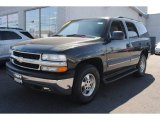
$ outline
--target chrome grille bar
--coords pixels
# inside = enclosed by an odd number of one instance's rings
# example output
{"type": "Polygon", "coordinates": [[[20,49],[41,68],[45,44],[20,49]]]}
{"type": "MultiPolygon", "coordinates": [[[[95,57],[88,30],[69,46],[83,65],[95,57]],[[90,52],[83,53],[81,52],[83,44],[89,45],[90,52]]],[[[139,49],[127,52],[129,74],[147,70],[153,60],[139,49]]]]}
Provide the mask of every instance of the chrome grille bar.
{"type": "Polygon", "coordinates": [[[13,55],[11,55],[11,58],[18,60],[17,61],[26,63],[35,64],[49,66],[56,66],[54,67],[59,66],[67,66],[66,62],[53,62],[38,60],[30,59],[19,57],[17,57],[13,55]]]}

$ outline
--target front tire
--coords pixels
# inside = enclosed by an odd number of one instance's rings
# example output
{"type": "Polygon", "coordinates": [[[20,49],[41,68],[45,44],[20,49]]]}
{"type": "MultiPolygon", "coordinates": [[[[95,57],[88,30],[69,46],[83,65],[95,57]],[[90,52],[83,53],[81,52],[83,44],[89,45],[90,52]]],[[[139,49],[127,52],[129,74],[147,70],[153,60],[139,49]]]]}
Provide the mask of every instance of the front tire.
{"type": "Polygon", "coordinates": [[[81,65],[76,72],[74,79],[73,87],[72,92],[72,96],[74,100],[75,101],[81,103],[87,103],[91,101],[95,96],[98,90],[100,82],[100,76],[98,71],[96,67],[92,65],[86,64],[81,65]]]}
{"type": "Polygon", "coordinates": [[[139,64],[138,62],[137,67],[138,71],[134,74],[138,77],[141,77],[145,75],[146,67],[147,63],[146,60],[146,56],[142,54],[140,57],[139,64]]]}

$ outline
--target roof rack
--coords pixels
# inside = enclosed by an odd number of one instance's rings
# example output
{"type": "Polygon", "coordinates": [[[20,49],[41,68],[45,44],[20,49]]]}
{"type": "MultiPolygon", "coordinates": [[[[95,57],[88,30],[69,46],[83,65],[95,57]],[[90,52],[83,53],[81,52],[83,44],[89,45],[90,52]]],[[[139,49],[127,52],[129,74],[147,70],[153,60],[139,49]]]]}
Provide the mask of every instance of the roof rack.
{"type": "Polygon", "coordinates": [[[131,18],[120,16],[116,17],[119,18],[121,18],[128,19],[136,21],[139,21],[131,18]]]}
{"type": "Polygon", "coordinates": [[[20,30],[24,30],[20,28],[8,27],[0,27],[0,29],[13,29],[20,30]]]}

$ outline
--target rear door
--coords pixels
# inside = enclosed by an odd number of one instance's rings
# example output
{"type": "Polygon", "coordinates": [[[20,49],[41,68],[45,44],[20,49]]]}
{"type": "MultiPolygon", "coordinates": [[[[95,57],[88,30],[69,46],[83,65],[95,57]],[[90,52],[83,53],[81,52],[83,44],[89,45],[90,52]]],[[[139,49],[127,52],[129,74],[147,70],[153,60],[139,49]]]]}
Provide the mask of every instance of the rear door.
{"type": "Polygon", "coordinates": [[[131,65],[137,64],[139,61],[140,56],[142,47],[145,42],[142,41],[149,39],[145,37],[147,33],[145,28],[143,26],[143,29],[140,25],[138,28],[136,26],[137,23],[139,25],[140,22],[130,22],[126,21],[125,24],[126,22],[127,32],[128,30],[127,34],[128,32],[128,37],[130,41],[129,49],[128,50],[131,56],[131,65]],[[139,30],[142,29],[144,30],[139,30]],[[142,32],[137,32],[140,31],[142,32]]]}
{"type": "Polygon", "coordinates": [[[21,41],[22,39],[22,37],[16,33],[11,31],[0,31],[0,37],[1,35],[0,39],[1,37],[0,47],[0,51],[1,51],[0,55],[5,57],[9,56],[9,50],[10,46],[11,46],[21,41]]]}
{"type": "Polygon", "coordinates": [[[121,69],[128,67],[130,64],[130,55],[128,51],[129,40],[127,38],[126,32],[126,28],[124,26],[124,22],[123,22],[119,20],[114,20],[113,22],[112,20],[112,24],[111,22],[109,33],[110,31],[110,38],[111,36],[113,31],[123,31],[125,35],[125,39],[121,40],[111,40],[107,45],[107,61],[108,65],[107,69],[108,71],[112,70],[121,69]]]}

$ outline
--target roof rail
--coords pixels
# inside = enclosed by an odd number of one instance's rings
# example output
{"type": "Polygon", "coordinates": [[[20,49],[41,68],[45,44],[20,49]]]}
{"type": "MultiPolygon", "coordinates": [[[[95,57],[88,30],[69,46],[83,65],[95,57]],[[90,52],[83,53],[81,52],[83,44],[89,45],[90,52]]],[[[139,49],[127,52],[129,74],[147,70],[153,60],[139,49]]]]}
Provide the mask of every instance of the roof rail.
{"type": "Polygon", "coordinates": [[[0,29],[13,29],[20,30],[24,30],[20,28],[8,27],[0,27],[0,29]]]}
{"type": "Polygon", "coordinates": [[[136,21],[139,21],[132,18],[125,17],[121,16],[116,17],[119,18],[121,18],[128,19],[136,21]]]}

